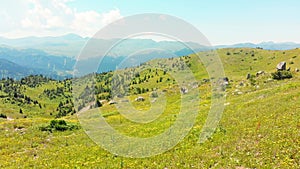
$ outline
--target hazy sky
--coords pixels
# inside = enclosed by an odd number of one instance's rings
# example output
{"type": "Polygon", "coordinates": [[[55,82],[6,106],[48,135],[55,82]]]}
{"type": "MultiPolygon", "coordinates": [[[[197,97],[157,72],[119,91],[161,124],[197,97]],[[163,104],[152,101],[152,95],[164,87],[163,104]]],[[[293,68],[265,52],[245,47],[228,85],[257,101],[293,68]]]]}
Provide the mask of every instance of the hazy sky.
{"type": "Polygon", "coordinates": [[[229,44],[243,42],[252,42],[256,43],[264,41],[286,42],[287,41],[300,42],[300,0],[207,0],[203,1],[199,0],[95,0],[91,1],[83,0],[11,0],[0,0],[0,36],[3,36],[12,38],[28,36],[55,36],[70,33],[75,33],[84,37],[91,36],[104,26],[109,23],[117,19],[135,14],[146,13],[160,13],[172,15],[181,18],[197,27],[208,39],[213,45],[224,44],[229,44]]]}

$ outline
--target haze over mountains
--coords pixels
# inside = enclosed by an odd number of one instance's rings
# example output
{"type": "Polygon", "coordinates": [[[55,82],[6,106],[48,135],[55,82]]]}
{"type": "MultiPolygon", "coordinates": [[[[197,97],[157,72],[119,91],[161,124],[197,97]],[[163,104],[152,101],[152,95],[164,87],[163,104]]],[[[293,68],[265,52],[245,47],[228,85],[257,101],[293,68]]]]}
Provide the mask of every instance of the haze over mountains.
{"type": "Polygon", "coordinates": [[[52,55],[40,50],[34,49],[17,49],[4,47],[0,47],[0,61],[1,65],[0,70],[1,74],[0,75],[1,78],[5,77],[20,78],[32,74],[42,74],[52,78],[59,79],[64,78],[70,76],[70,72],[72,71],[75,60],[69,57],[52,55]]]}
{"type": "Polygon", "coordinates": [[[257,44],[249,43],[243,43],[231,45],[208,46],[204,46],[191,42],[184,43],[172,41],[156,41],[149,39],[127,39],[123,40],[117,39],[97,39],[83,38],[75,34],[67,34],[67,35],[56,37],[28,37],[16,39],[11,39],[0,37],[0,78],[10,77],[18,79],[31,74],[42,74],[53,78],[60,79],[72,76],[74,65],[80,66],[84,71],[79,73],[81,75],[97,71],[98,72],[108,71],[126,67],[135,66],[141,63],[157,58],[166,58],[187,55],[196,52],[220,48],[254,48],[258,47],[269,50],[285,50],[299,48],[300,44],[291,42],[283,43],[265,42],[257,44]],[[87,48],[89,52],[85,52],[85,56],[80,58],[76,65],[76,59],[89,40],[89,45],[87,48]],[[190,50],[185,44],[192,48],[190,50]],[[105,50],[112,47],[109,51],[105,50]],[[99,64],[101,59],[103,59],[100,65],[99,64]],[[95,69],[90,69],[92,67],[95,69]]]}

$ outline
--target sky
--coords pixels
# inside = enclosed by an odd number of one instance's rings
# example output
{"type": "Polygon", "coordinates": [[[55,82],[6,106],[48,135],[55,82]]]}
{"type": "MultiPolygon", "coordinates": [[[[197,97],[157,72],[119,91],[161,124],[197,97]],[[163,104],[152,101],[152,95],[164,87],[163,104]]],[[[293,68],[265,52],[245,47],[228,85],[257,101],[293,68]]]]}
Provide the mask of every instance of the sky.
{"type": "Polygon", "coordinates": [[[195,26],[201,32],[205,35],[212,45],[230,44],[247,42],[258,43],[265,41],[284,42],[295,42],[300,43],[300,0],[196,0],[96,0],[14,0],[0,0],[0,36],[11,38],[16,38],[30,36],[57,36],[70,33],[74,33],[84,37],[90,37],[106,25],[118,19],[136,14],[149,13],[158,13],[171,15],[184,20],[195,26]]]}

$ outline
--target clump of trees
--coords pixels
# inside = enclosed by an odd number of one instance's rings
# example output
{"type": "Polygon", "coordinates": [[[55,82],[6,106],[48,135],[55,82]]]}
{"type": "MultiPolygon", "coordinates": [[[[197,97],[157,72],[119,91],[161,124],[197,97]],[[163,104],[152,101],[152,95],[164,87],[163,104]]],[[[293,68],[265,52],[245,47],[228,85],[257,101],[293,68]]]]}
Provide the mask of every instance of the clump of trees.
{"type": "Polygon", "coordinates": [[[73,115],[74,113],[75,115],[76,111],[74,108],[74,104],[72,100],[70,99],[71,100],[67,100],[64,102],[60,102],[57,108],[58,113],[57,114],[55,117],[58,118],[65,116],[69,114],[73,115]]]}
{"type": "Polygon", "coordinates": [[[42,75],[32,75],[25,77],[20,80],[20,84],[25,85],[27,85],[29,87],[34,88],[39,86],[50,81],[51,79],[47,77],[45,77],[42,75]]]}
{"type": "Polygon", "coordinates": [[[67,79],[61,82],[58,83],[63,84],[63,86],[58,86],[54,89],[45,89],[43,92],[43,94],[47,96],[50,100],[55,99],[60,97],[69,98],[72,96],[68,93],[72,92],[72,81],[69,79],[67,79]]]}
{"type": "MultiPolygon", "coordinates": [[[[51,100],[56,99],[62,100],[58,106],[56,110],[57,111],[56,118],[62,117],[67,115],[77,113],[73,107],[74,105],[71,98],[72,82],[69,78],[62,81],[55,81],[49,78],[45,77],[41,75],[30,75],[19,80],[15,80],[11,78],[2,78],[0,81],[0,89],[1,93],[0,98],[2,98],[5,103],[15,104],[22,108],[23,105],[38,106],[41,110],[44,106],[39,101],[30,97],[26,93],[27,88],[34,88],[50,82],[56,85],[56,88],[52,89],[45,89],[41,95],[38,95],[40,99],[43,95],[47,97],[51,100]]],[[[20,114],[24,114],[24,111],[22,109],[18,109],[20,114]]]]}
{"type": "Polygon", "coordinates": [[[47,96],[50,100],[55,99],[55,98],[65,96],[64,89],[63,87],[57,87],[56,89],[52,89],[48,90],[50,89],[45,89],[43,92],[43,94],[47,96]]]}
{"type": "Polygon", "coordinates": [[[28,87],[20,81],[16,81],[10,78],[6,78],[8,79],[2,79],[0,82],[0,91],[4,92],[6,95],[1,97],[5,98],[6,102],[9,102],[13,104],[17,104],[19,105],[26,104],[32,104],[41,106],[37,100],[34,100],[24,94],[24,91],[26,91],[26,87],[28,87]]]}

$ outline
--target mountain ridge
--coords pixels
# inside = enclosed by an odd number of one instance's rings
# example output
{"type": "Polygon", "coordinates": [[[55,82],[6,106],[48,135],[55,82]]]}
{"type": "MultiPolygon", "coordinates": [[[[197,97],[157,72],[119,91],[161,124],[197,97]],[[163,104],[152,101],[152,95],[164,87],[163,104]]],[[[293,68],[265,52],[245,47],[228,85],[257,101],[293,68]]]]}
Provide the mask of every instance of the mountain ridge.
{"type": "MultiPolygon", "coordinates": [[[[53,36],[39,37],[33,36],[18,38],[12,38],[0,37],[0,46],[3,45],[9,46],[15,48],[30,48],[39,49],[44,51],[50,54],[57,55],[62,55],[70,57],[75,57],[79,54],[86,44],[90,41],[98,45],[111,46],[122,39],[102,39],[91,37],[82,37],[79,35],[70,33],[65,35],[57,36],[53,36]]],[[[143,47],[147,48],[156,47],[167,50],[174,50],[175,47],[177,51],[185,49],[182,47],[186,44],[193,48],[195,50],[202,50],[206,49],[219,48],[227,48],[248,47],[253,48],[260,47],[269,50],[284,50],[296,48],[300,48],[300,44],[293,42],[279,42],[267,41],[259,43],[246,42],[244,43],[239,43],[228,45],[218,45],[206,46],[192,42],[184,42],[184,45],[180,42],[170,41],[157,41],[150,39],[144,38],[146,39],[130,39],[122,40],[122,42],[126,41],[126,47],[118,47],[118,51],[120,56],[128,55],[127,51],[132,52],[137,47],[143,47]]]]}

